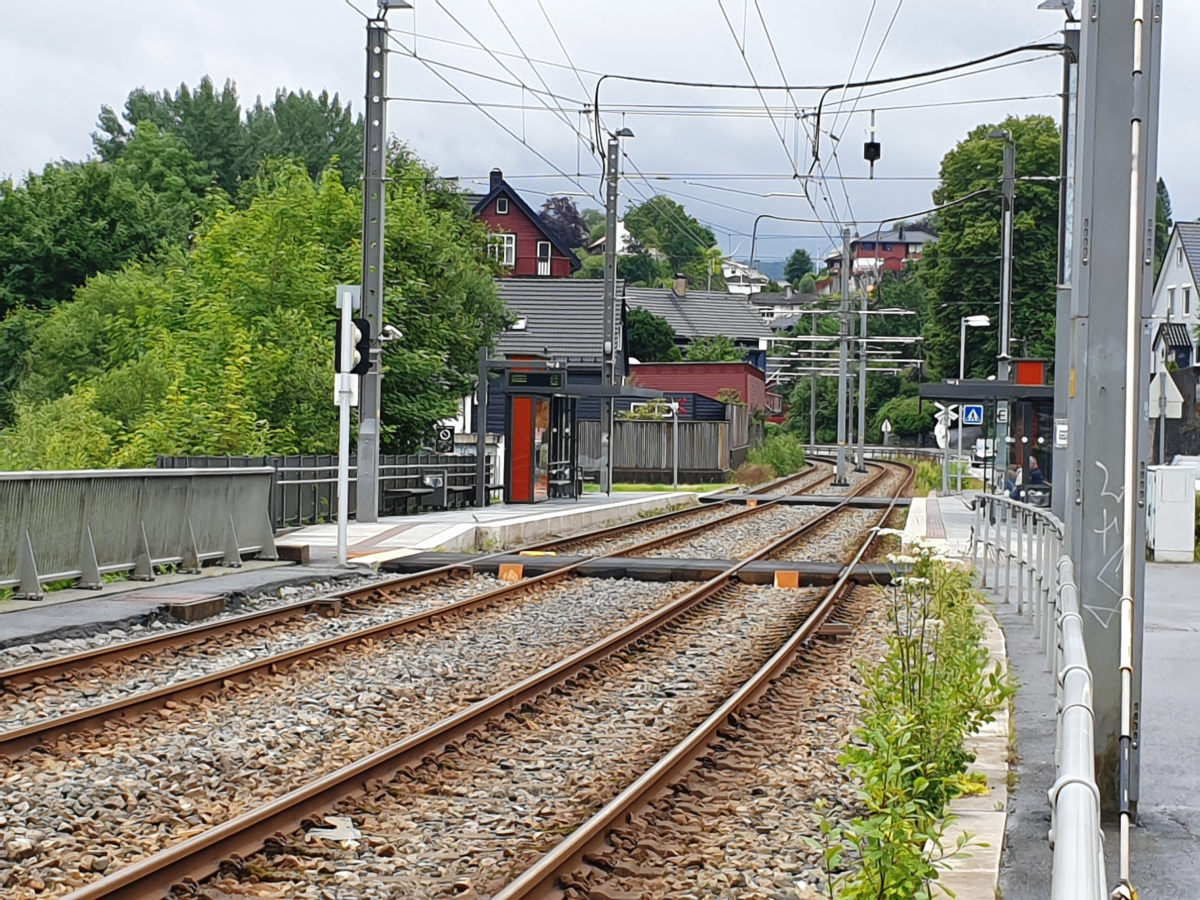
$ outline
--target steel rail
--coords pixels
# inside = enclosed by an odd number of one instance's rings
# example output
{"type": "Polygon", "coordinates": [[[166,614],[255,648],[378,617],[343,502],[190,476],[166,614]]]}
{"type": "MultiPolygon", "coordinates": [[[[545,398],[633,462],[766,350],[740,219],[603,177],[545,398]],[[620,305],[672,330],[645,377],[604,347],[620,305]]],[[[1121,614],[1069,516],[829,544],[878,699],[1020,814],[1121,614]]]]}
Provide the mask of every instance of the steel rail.
{"type": "MultiPolygon", "coordinates": [[[[615,535],[644,526],[650,526],[677,518],[687,518],[707,509],[731,505],[734,497],[723,497],[715,501],[699,506],[675,511],[636,522],[614,525],[566,537],[554,538],[523,548],[520,552],[541,551],[571,546],[615,535]]],[[[817,466],[810,466],[804,470],[777,480],[766,486],[760,486],[760,490],[768,487],[773,489],[817,471],[817,466]]],[[[716,525],[716,521],[697,524],[660,540],[675,540],[687,535],[701,531],[706,527],[716,525]]],[[[749,514],[750,509],[739,511],[719,521],[724,522],[735,517],[749,514]]],[[[805,484],[797,492],[805,491],[811,486],[805,484]]],[[[649,549],[653,544],[647,543],[639,546],[649,549]]],[[[751,496],[759,491],[748,492],[751,496]]],[[[819,483],[831,476],[825,476],[819,483]]],[[[741,494],[737,497],[744,497],[748,494],[741,494]]]]}
{"type": "MultiPolygon", "coordinates": [[[[584,855],[601,849],[613,825],[634,815],[667,790],[707,748],[719,730],[727,725],[737,712],[763,695],[777,679],[787,671],[803,644],[813,638],[833,610],[839,605],[853,569],[862,559],[872,544],[877,532],[878,525],[870,532],[849,563],[844,566],[838,579],[806,620],[765,664],[698,727],[628,787],[496,895],[493,900],[522,900],[528,898],[560,898],[559,878],[583,864],[584,855]]],[[[879,520],[884,523],[895,508],[895,501],[912,481],[912,469],[896,488],[889,506],[879,520]]]]}
{"type": "MultiPolygon", "coordinates": [[[[596,539],[694,514],[698,511],[729,502],[722,500],[714,504],[674,511],[634,522],[615,525],[567,538],[556,538],[517,548],[490,553],[467,562],[461,562],[300,601],[200,625],[28,663],[0,670],[0,687],[14,690],[40,679],[53,681],[88,668],[114,662],[132,662],[147,654],[170,648],[181,648],[203,641],[232,634],[263,625],[286,621],[320,607],[326,607],[342,601],[352,603],[379,592],[419,586],[441,580],[460,572],[471,572],[476,564],[496,557],[540,550],[596,539]]],[[[803,471],[780,481],[793,480],[816,470],[817,466],[810,466],[803,471]]]]}
{"type": "MultiPolygon", "coordinates": [[[[369,790],[404,767],[415,764],[453,742],[478,733],[486,723],[565,682],[626,647],[655,632],[732,584],[740,570],[769,548],[765,548],[658,609],[564,659],[419,732],[262,805],[69,893],[65,900],[140,900],[163,895],[178,883],[198,881],[216,872],[222,862],[233,857],[243,858],[261,849],[266,836],[294,831],[306,820],[344,799],[369,790]]],[[[851,570],[866,550],[867,541],[831,591],[843,589],[851,570]]],[[[845,506],[841,505],[823,511],[820,520],[845,506]]]]}
{"type": "MultiPolygon", "coordinates": [[[[565,579],[587,563],[645,549],[720,525],[725,521],[770,507],[769,503],[716,521],[703,523],[665,537],[654,538],[629,548],[583,559],[542,574],[459,601],[271,655],[153,689],[132,694],[99,705],[42,720],[21,727],[0,732],[0,757],[15,758],[62,735],[101,728],[108,721],[139,716],[173,701],[199,697],[229,683],[247,683],[260,673],[284,671],[301,661],[363,641],[381,639],[493,605],[534,587],[565,579]]],[[[436,581],[469,566],[457,564],[335,594],[338,598],[361,597],[375,592],[436,581]]],[[[26,681],[42,668],[45,672],[63,669],[52,660],[23,667],[26,681]]],[[[209,636],[235,630],[219,624],[210,627],[209,636]]],[[[73,655],[76,661],[83,657],[90,666],[97,662],[86,653],[73,655]]],[[[632,529],[653,519],[619,526],[632,529]]],[[[313,606],[318,600],[309,600],[304,605],[313,606]]],[[[196,635],[190,628],[182,635],[196,635]]],[[[269,617],[261,613],[260,624],[269,617]]],[[[289,615],[295,615],[295,607],[290,607],[289,615]]],[[[101,656],[112,648],[102,648],[101,656]]],[[[0,680],[10,673],[0,673],[0,680]]]]}

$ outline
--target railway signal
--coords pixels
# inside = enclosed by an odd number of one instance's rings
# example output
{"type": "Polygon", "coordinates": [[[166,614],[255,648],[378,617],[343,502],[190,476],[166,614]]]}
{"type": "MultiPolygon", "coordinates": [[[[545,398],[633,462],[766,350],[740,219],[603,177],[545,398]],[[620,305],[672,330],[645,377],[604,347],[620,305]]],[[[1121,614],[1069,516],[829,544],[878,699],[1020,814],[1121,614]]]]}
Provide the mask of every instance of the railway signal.
{"type": "Polygon", "coordinates": [[[349,359],[345,358],[345,349],[343,345],[343,327],[341,318],[337,324],[335,339],[335,372],[359,375],[366,374],[370,366],[370,355],[371,329],[369,321],[365,318],[352,318],[350,322],[348,343],[349,343],[349,359]]]}

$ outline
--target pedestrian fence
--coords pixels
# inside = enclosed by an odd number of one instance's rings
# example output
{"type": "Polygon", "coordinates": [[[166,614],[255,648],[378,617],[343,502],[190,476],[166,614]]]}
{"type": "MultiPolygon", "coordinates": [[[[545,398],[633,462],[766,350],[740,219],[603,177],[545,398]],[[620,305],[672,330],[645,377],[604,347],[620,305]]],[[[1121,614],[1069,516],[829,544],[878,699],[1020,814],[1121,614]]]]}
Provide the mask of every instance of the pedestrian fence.
{"type": "Polygon", "coordinates": [[[1050,846],[1054,853],[1051,900],[1107,900],[1099,796],[1094,769],[1094,712],[1092,704],[1092,678],[1083,637],[1082,609],[1072,561],[1064,552],[1064,524],[1046,509],[1034,507],[1000,495],[978,495],[971,556],[984,586],[1003,596],[1006,603],[1016,600],[1018,614],[1029,617],[1046,660],[1047,670],[1055,673],[1057,718],[1056,779],[1048,794],[1051,808],[1050,846]]]}
{"type": "MultiPolygon", "coordinates": [[[[187,468],[220,469],[267,466],[274,468],[269,497],[270,519],[275,529],[333,521],[337,508],[338,457],[331,454],[298,454],[285,456],[255,456],[243,457],[213,456],[157,457],[159,469],[187,468]]],[[[379,515],[413,512],[423,507],[456,507],[473,505],[476,498],[476,456],[463,454],[381,455],[379,469],[379,515]]],[[[349,517],[357,515],[356,455],[351,453],[350,474],[349,517]]],[[[490,491],[499,487],[493,483],[494,457],[488,455],[484,466],[490,491]]]]}
{"type": "Polygon", "coordinates": [[[46,583],[75,580],[78,587],[101,588],[106,574],[125,572],[135,579],[152,580],[157,568],[174,565],[184,570],[198,570],[204,561],[218,560],[236,567],[247,554],[276,559],[272,528],[266,511],[274,469],[251,467],[220,471],[185,468],[168,471],[150,469],[0,472],[0,588],[13,588],[16,599],[40,599],[46,583]]]}

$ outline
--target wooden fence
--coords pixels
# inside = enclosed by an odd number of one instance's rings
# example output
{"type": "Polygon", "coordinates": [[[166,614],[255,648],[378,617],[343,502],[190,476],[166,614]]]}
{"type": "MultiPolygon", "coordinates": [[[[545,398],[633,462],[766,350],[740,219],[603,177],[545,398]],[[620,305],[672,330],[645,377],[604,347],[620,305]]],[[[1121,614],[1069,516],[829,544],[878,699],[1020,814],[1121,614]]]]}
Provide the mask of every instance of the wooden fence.
{"type": "MultiPolygon", "coordinates": [[[[742,419],[723,422],[701,421],[683,421],[679,423],[679,477],[681,483],[723,482],[744,460],[754,428],[747,413],[742,419]]],[[[670,483],[673,472],[673,424],[670,420],[654,421],[618,421],[614,423],[612,439],[612,464],[614,481],[640,483],[670,483]]],[[[586,474],[593,477],[598,473],[600,461],[600,430],[598,421],[583,420],[578,423],[580,432],[580,464],[586,474]]]]}

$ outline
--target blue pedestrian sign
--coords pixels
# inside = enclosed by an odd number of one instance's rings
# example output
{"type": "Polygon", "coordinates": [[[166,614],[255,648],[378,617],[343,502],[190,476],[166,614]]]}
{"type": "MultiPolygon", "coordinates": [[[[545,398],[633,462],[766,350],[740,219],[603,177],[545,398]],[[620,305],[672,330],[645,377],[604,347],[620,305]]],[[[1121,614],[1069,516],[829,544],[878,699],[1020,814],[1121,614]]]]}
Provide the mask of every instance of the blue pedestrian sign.
{"type": "Polygon", "coordinates": [[[983,424],[983,415],[984,409],[982,404],[969,404],[964,406],[962,424],[965,426],[979,426],[983,424]]]}

